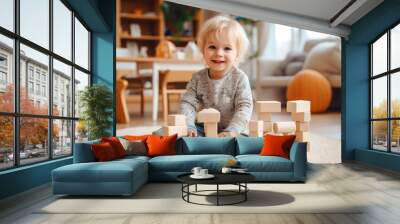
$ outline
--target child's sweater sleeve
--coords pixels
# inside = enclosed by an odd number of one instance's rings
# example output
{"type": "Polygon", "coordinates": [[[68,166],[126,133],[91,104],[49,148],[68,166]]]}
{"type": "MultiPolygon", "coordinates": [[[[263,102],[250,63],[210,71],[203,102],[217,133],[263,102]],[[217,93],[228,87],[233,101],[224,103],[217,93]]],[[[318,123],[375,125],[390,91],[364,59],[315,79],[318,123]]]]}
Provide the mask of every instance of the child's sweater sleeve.
{"type": "Polygon", "coordinates": [[[181,99],[180,109],[181,113],[185,115],[188,128],[192,130],[196,131],[195,120],[196,116],[196,112],[199,106],[199,101],[196,94],[197,84],[196,74],[194,74],[192,78],[188,84],[186,88],[186,92],[183,95],[181,99]]]}
{"type": "Polygon", "coordinates": [[[235,111],[233,117],[225,131],[233,131],[242,132],[247,129],[247,125],[250,120],[252,113],[253,108],[253,104],[252,93],[249,81],[247,75],[243,75],[238,83],[237,90],[234,97],[235,111]]]}

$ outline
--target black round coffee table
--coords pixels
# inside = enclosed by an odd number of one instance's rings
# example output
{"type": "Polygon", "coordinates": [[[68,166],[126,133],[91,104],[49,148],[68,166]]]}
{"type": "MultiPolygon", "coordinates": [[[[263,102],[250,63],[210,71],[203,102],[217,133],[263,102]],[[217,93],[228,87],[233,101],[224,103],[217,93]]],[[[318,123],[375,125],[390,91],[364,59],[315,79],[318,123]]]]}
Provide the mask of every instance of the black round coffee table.
{"type": "Polygon", "coordinates": [[[178,175],[177,180],[182,183],[182,199],[187,202],[190,203],[202,205],[217,205],[217,206],[238,204],[247,200],[247,193],[249,190],[246,184],[255,180],[255,178],[253,175],[246,173],[231,173],[225,174],[219,173],[213,174],[215,177],[211,179],[194,179],[190,177],[191,173],[186,174],[178,175]],[[194,202],[190,200],[190,196],[216,197],[216,204],[206,204],[194,202]],[[229,203],[221,203],[221,197],[231,197],[234,196],[241,196],[239,200],[229,203]],[[216,190],[198,190],[196,185],[216,185],[216,190]],[[220,189],[220,185],[234,185],[238,186],[237,190],[226,190],[220,189]],[[190,186],[194,186],[192,185],[196,186],[194,191],[190,191],[190,186]],[[215,194],[205,194],[210,192],[215,192],[215,194]]]}

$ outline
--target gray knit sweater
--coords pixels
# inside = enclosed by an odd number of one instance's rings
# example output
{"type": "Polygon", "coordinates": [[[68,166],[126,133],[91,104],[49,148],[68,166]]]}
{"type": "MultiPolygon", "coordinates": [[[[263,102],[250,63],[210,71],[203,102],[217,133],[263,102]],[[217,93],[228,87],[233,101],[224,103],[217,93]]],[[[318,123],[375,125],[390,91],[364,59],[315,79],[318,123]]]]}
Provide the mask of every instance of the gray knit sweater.
{"type": "Polygon", "coordinates": [[[213,108],[219,111],[221,115],[221,119],[218,125],[218,131],[233,131],[242,132],[247,129],[247,125],[251,117],[253,106],[252,94],[250,84],[247,76],[244,72],[234,66],[223,78],[216,80],[211,79],[208,74],[208,69],[203,69],[193,74],[192,80],[188,83],[186,91],[181,100],[180,110],[182,114],[186,115],[188,128],[192,130],[196,130],[195,125],[196,114],[197,112],[207,108],[213,108]]]}

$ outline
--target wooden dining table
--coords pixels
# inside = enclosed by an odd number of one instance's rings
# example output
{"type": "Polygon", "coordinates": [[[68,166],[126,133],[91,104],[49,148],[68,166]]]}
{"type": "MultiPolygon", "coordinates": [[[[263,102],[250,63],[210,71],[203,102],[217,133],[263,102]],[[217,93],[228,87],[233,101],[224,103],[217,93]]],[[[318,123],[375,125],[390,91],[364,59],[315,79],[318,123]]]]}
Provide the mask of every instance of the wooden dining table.
{"type": "Polygon", "coordinates": [[[116,60],[117,62],[132,63],[136,63],[137,73],[135,74],[139,74],[139,70],[142,68],[151,68],[152,72],[152,90],[153,94],[152,107],[152,119],[155,123],[158,119],[159,85],[159,75],[160,71],[172,70],[173,71],[196,71],[204,68],[203,62],[198,60],[185,60],[173,59],[150,57],[117,57],[116,60]]]}

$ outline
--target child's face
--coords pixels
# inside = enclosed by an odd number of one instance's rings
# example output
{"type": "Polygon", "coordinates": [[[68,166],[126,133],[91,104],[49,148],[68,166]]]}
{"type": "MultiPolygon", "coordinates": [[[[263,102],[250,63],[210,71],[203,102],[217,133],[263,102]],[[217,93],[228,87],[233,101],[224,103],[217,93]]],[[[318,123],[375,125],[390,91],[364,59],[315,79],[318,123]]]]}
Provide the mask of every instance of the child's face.
{"type": "Polygon", "coordinates": [[[224,30],[218,38],[215,38],[215,35],[211,35],[207,38],[204,50],[204,59],[210,70],[211,75],[215,77],[221,77],[233,66],[236,61],[237,57],[237,49],[235,39],[224,30]]]}

